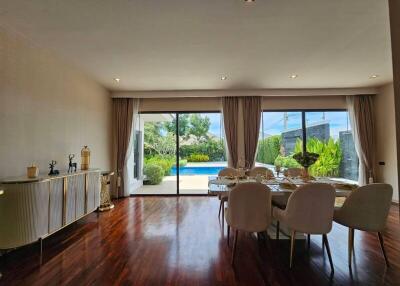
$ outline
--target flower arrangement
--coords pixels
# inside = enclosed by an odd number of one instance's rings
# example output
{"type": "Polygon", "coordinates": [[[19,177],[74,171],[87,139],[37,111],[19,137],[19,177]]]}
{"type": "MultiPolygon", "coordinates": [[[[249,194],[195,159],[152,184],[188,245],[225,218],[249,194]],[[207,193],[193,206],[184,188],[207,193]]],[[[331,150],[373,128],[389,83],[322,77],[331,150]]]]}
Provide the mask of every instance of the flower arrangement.
{"type": "Polygon", "coordinates": [[[318,160],[320,154],[308,152],[300,152],[295,154],[294,153],[293,157],[298,163],[306,169],[306,170],[318,160]]]}

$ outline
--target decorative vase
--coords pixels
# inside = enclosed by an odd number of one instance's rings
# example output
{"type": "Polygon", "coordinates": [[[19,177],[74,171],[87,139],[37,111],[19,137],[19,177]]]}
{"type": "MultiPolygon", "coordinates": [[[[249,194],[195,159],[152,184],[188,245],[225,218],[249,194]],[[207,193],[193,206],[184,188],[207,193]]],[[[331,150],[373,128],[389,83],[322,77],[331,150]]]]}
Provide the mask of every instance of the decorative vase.
{"type": "Polygon", "coordinates": [[[37,178],[39,173],[39,168],[33,164],[31,166],[27,167],[27,177],[30,178],[37,178]]]}
{"type": "Polygon", "coordinates": [[[87,170],[89,169],[90,161],[90,148],[89,150],[88,146],[84,146],[84,147],[81,151],[81,170],[87,170]]]}

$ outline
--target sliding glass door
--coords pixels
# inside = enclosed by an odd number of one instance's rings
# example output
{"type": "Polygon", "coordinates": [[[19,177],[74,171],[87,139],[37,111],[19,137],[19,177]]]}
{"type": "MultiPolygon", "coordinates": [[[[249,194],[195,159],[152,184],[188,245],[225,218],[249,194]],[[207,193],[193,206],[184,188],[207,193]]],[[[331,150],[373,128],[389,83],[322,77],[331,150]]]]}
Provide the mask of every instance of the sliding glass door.
{"type": "Polygon", "coordinates": [[[137,138],[135,146],[137,149],[135,159],[135,169],[139,169],[138,181],[144,184],[134,190],[134,194],[147,195],[175,195],[177,192],[177,175],[172,171],[176,164],[176,152],[177,148],[176,135],[176,130],[171,127],[176,118],[176,113],[148,113],[139,115],[139,136],[142,135],[141,138],[137,138]]]}
{"type": "Polygon", "coordinates": [[[208,193],[208,181],[210,176],[216,176],[221,169],[227,166],[224,143],[221,113],[216,112],[207,113],[142,113],[139,117],[139,124],[135,139],[135,177],[139,183],[132,194],[145,195],[173,195],[182,194],[195,195],[208,193]]]}
{"type": "Polygon", "coordinates": [[[210,176],[216,176],[221,169],[227,166],[224,143],[221,113],[179,113],[178,118],[179,152],[179,194],[208,194],[208,181],[210,176]]]}

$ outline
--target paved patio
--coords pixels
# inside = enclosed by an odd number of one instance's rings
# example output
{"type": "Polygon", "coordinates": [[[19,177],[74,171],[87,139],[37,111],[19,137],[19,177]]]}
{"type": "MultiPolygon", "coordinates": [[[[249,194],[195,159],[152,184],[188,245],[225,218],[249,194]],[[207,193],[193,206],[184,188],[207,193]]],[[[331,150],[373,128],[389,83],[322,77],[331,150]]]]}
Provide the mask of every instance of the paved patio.
{"type": "MultiPolygon", "coordinates": [[[[208,179],[209,175],[181,175],[179,182],[179,194],[208,194],[208,179]]],[[[135,193],[139,195],[148,194],[169,194],[174,195],[177,191],[177,176],[165,176],[161,184],[157,185],[145,185],[138,189],[135,193]]]]}

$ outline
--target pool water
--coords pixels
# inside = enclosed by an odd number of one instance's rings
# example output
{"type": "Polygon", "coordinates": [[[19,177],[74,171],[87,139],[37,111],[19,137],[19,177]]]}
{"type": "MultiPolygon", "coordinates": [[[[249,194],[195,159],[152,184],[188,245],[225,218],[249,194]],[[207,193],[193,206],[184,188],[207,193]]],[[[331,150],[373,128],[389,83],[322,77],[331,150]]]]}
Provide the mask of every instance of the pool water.
{"type": "MultiPolygon", "coordinates": [[[[218,175],[219,171],[225,168],[226,167],[220,166],[219,166],[199,167],[195,166],[190,167],[184,166],[186,167],[180,167],[179,170],[179,174],[182,175],[218,175]]],[[[176,175],[176,167],[174,166],[171,170],[171,175],[176,175]]]]}

